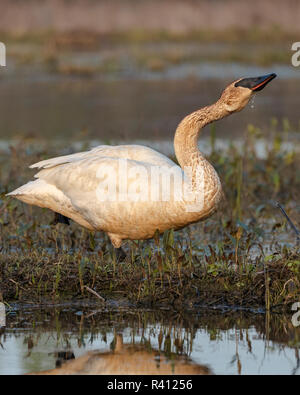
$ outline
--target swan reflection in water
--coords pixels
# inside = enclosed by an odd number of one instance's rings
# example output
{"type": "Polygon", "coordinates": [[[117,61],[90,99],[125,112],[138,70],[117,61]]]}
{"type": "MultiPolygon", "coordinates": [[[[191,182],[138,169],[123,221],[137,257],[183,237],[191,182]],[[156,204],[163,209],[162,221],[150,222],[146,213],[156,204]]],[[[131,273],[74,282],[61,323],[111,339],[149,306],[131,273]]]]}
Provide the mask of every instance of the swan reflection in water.
{"type": "Polygon", "coordinates": [[[116,335],[115,340],[115,346],[113,351],[107,351],[103,352],[97,351],[91,351],[77,358],[72,358],[68,360],[59,367],[51,370],[31,373],[32,374],[57,375],[83,375],[87,374],[102,375],[169,375],[173,374],[192,375],[207,375],[212,373],[208,367],[196,364],[186,356],[179,356],[172,352],[168,357],[162,352],[152,349],[150,345],[124,344],[122,335],[116,335]]]}

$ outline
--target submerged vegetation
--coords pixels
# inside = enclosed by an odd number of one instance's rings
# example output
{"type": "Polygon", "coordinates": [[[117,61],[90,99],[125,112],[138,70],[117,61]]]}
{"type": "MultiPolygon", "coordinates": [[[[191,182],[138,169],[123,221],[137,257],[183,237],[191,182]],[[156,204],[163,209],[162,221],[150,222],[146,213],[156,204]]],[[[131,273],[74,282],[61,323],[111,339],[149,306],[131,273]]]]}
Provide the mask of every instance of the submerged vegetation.
{"type": "Polygon", "coordinates": [[[241,151],[233,144],[224,153],[215,148],[215,132],[211,127],[211,149],[210,160],[216,168],[223,184],[224,198],[219,212],[205,222],[190,226],[178,232],[169,231],[153,240],[129,242],[124,245],[127,255],[125,262],[118,262],[106,235],[100,232],[93,234],[73,223],[69,226],[51,224],[54,215],[50,211],[28,206],[5,197],[5,193],[33,177],[32,171],[24,168],[29,164],[53,154],[51,148],[46,152],[23,141],[11,148],[11,153],[2,155],[0,164],[1,200],[1,211],[0,293],[5,301],[33,301],[38,302],[67,300],[71,298],[93,298],[103,306],[112,300],[125,301],[133,306],[153,307],[166,306],[177,309],[204,306],[239,306],[245,308],[262,308],[268,310],[283,310],[300,298],[300,256],[296,236],[275,203],[279,201],[298,228],[300,190],[299,155],[292,151],[284,151],[282,144],[286,131],[279,130],[277,122],[272,120],[273,139],[267,142],[265,159],[259,159],[254,146],[260,136],[259,130],[250,124],[241,151]]]}

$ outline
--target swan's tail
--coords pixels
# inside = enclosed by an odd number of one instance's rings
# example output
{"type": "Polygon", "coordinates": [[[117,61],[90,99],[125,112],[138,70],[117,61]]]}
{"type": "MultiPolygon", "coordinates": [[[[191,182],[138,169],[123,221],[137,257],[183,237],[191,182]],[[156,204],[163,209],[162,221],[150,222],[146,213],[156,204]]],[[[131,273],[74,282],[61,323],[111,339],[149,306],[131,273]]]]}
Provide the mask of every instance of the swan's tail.
{"type": "Polygon", "coordinates": [[[11,192],[7,193],[6,196],[12,196],[16,197],[19,195],[29,194],[33,192],[35,190],[36,186],[36,181],[31,181],[26,184],[16,189],[11,192]]]}
{"type": "Polygon", "coordinates": [[[86,221],[84,217],[77,212],[72,206],[70,199],[60,190],[54,185],[42,179],[35,179],[37,180],[31,181],[26,184],[7,194],[6,196],[10,196],[28,204],[35,205],[44,208],[48,208],[66,218],[66,219],[59,218],[59,222],[68,223],[69,217],[81,225],[91,230],[95,229],[86,221]]]}
{"type": "Polygon", "coordinates": [[[65,200],[65,198],[62,192],[58,190],[55,186],[48,183],[42,179],[36,179],[38,180],[31,181],[7,194],[6,196],[11,196],[17,198],[17,199],[26,203],[36,205],[42,207],[49,207],[49,200],[56,200],[60,199],[65,200]]]}

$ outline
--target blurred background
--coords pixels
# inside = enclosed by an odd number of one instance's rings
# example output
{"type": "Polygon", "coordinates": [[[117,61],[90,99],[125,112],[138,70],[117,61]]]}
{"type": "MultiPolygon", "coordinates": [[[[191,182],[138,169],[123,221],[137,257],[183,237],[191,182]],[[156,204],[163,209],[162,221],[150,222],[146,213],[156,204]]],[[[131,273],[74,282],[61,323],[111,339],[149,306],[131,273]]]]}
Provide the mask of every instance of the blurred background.
{"type": "MultiPolygon", "coordinates": [[[[58,143],[61,149],[62,140],[70,141],[65,150],[79,149],[83,143],[89,146],[101,143],[117,143],[125,141],[143,141],[167,154],[173,154],[172,140],[177,124],[185,115],[216,100],[225,86],[235,79],[275,72],[279,78],[264,90],[243,112],[216,124],[216,142],[221,145],[232,140],[239,141],[251,122],[257,128],[256,132],[264,138],[277,126],[289,133],[288,140],[297,140],[299,135],[300,69],[291,65],[292,43],[300,40],[300,2],[296,0],[255,0],[249,1],[229,0],[163,0],[26,0],[1,0],[0,39],[6,46],[8,66],[0,68],[0,137],[2,150],[8,149],[13,139],[42,144],[58,143]]],[[[210,149],[204,145],[209,135],[203,135],[203,151],[210,149]]]]}

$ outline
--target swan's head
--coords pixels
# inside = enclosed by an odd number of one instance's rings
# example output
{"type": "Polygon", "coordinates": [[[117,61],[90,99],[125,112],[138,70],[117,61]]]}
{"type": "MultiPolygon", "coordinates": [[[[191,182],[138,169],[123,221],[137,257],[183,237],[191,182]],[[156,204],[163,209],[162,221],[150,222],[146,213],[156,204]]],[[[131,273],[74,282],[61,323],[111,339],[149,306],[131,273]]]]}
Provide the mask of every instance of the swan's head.
{"type": "Polygon", "coordinates": [[[226,109],[229,113],[240,111],[247,105],[251,97],[257,92],[261,90],[272,80],[276,77],[275,73],[264,75],[264,76],[249,78],[242,78],[230,84],[223,92],[221,96],[221,100],[226,109]]]}

